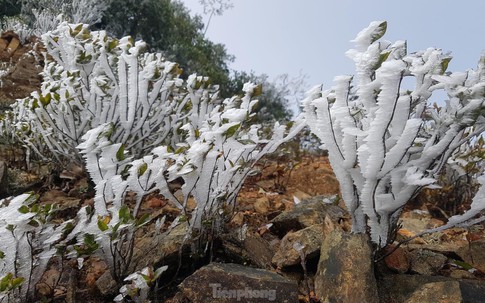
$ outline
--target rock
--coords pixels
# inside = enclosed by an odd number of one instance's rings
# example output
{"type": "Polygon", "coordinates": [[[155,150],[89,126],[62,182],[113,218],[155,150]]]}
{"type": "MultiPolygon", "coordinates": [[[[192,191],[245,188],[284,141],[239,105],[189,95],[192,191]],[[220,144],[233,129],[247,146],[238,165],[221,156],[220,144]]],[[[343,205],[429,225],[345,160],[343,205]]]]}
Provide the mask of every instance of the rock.
{"type": "Polygon", "coordinates": [[[236,264],[212,263],[203,267],[187,278],[179,285],[180,292],[176,296],[177,302],[206,303],[206,302],[217,303],[248,302],[255,303],[272,302],[291,303],[298,302],[298,287],[296,282],[287,279],[273,272],[267,270],[251,268],[236,264]]]}
{"type": "Polygon", "coordinates": [[[244,221],[244,212],[237,212],[233,217],[231,220],[231,224],[232,224],[239,227],[243,225],[244,221]]]}
{"type": "Polygon", "coordinates": [[[313,197],[309,194],[300,190],[297,190],[293,192],[292,195],[301,201],[303,200],[307,200],[312,198],[313,197]]]}
{"type": "Polygon", "coordinates": [[[10,42],[8,46],[7,47],[7,51],[9,54],[13,54],[16,51],[20,44],[20,40],[16,37],[13,37],[10,42]]]}
{"type": "Polygon", "coordinates": [[[299,245],[303,246],[302,251],[304,253],[307,260],[312,258],[318,255],[324,238],[324,226],[321,224],[308,227],[295,232],[290,232],[284,236],[277,251],[272,259],[272,263],[281,268],[301,264],[301,260],[300,253],[295,249],[295,245],[299,245]]]}
{"type": "Polygon", "coordinates": [[[4,197],[8,196],[8,185],[7,170],[7,166],[5,162],[4,161],[0,161],[0,198],[4,198],[4,197]]]}
{"type": "Polygon", "coordinates": [[[261,197],[260,199],[259,197],[253,205],[254,209],[257,213],[264,214],[268,213],[268,212],[270,208],[270,203],[268,198],[266,197],[261,197]]]}
{"type": "Polygon", "coordinates": [[[434,275],[438,274],[439,270],[443,268],[447,261],[447,257],[439,253],[434,252],[429,250],[421,249],[417,249],[410,252],[409,256],[411,263],[411,269],[410,267],[411,272],[418,273],[422,275],[434,275]]]}
{"type": "Polygon", "coordinates": [[[476,303],[483,303],[483,293],[485,293],[485,282],[481,281],[465,280],[458,280],[441,276],[413,275],[408,275],[399,274],[395,275],[386,275],[378,282],[379,288],[380,302],[387,302],[391,303],[404,302],[410,303],[415,302],[448,302],[453,303],[457,302],[476,303]]]}
{"type": "Polygon", "coordinates": [[[119,292],[119,286],[117,282],[115,281],[110,272],[111,271],[107,271],[95,282],[96,286],[100,293],[104,296],[113,295],[119,292]]]}
{"type": "Polygon", "coordinates": [[[391,253],[391,254],[383,259],[387,267],[393,271],[399,273],[405,273],[409,270],[410,266],[410,261],[408,257],[408,252],[401,247],[395,248],[395,245],[390,245],[384,250],[384,254],[391,253]]]}
{"type": "Polygon", "coordinates": [[[317,272],[315,278],[315,294],[323,302],[378,302],[378,294],[376,281],[374,272],[371,243],[367,234],[351,234],[336,230],[326,237],[322,243],[317,272]]]}
{"type": "Polygon", "coordinates": [[[340,224],[343,220],[348,218],[348,213],[342,208],[332,203],[336,201],[337,196],[318,196],[307,200],[303,200],[292,209],[284,212],[270,221],[273,223],[272,231],[281,237],[287,234],[291,230],[296,231],[310,226],[324,223],[326,215],[333,222],[336,224],[340,224]]]}
{"type": "Polygon", "coordinates": [[[223,250],[225,255],[225,259],[238,263],[246,263],[248,262],[261,268],[269,269],[273,268],[271,261],[275,250],[269,241],[263,238],[257,233],[251,232],[247,232],[243,239],[238,234],[238,232],[234,232],[221,236],[223,250]]]}
{"type": "Polygon", "coordinates": [[[475,278],[474,274],[466,270],[457,269],[451,271],[449,276],[452,278],[459,279],[473,279],[475,278]]]}
{"type": "Polygon", "coordinates": [[[259,267],[268,269],[272,269],[271,262],[274,251],[271,247],[270,243],[257,234],[252,234],[248,235],[244,241],[244,248],[247,253],[247,258],[249,258],[253,263],[259,267]]]}
{"type": "Polygon", "coordinates": [[[404,303],[419,303],[426,302],[447,303],[464,302],[461,294],[459,282],[455,281],[447,281],[445,282],[438,282],[428,283],[422,286],[415,291],[404,303]]]}
{"type": "Polygon", "coordinates": [[[9,42],[5,39],[0,39],[0,51],[4,51],[8,45],[9,42]]]}
{"type": "Polygon", "coordinates": [[[479,239],[481,240],[474,241],[461,247],[457,250],[457,254],[466,262],[472,265],[477,269],[485,273],[485,239],[479,239]]]}
{"type": "Polygon", "coordinates": [[[45,271],[42,276],[40,280],[36,285],[36,289],[37,293],[41,296],[46,297],[52,296],[60,278],[61,274],[58,270],[54,269],[50,269],[46,271],[45,271]]]}

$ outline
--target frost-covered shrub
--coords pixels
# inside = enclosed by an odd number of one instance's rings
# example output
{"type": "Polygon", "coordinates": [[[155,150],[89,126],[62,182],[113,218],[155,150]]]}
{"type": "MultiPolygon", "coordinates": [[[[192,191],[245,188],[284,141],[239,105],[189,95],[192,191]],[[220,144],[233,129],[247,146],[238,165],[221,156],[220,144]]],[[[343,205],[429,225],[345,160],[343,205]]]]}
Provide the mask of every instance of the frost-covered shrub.
{"type": "Polygon", "coordinates": [[[40,92],[34,92],[31,96],[14,104],[10,122],[16,129],[4,128],[2,132],[13,133],[31,150],[41,155],[50,152],[57,158],[81,163],[81,158],[75,147],[81,143],[81,137],[89,130],[105,123],[112,123],[114,127],[111,141],[122,143],[133,155],[138,156],[146,153],[156,146],[172,139],[178,135],[171,129],[176,129],[182,124],[179,120],[183,118],[180,114],[184,106],[189,106],[188,93],[180,92],[183,81],[177,78],[179,71],[176,64],[164,60],[161,54],[143,52],[146,44],[140,41],[134,42],[129,36],[119,40],[108,37],[104,31],[89,32],[88,25],[72,25],[63,22],[56,30],[43,35],[42,39],[48,53],[45,66],[42,74],[44,79],[40,92]]]}
{"type": "Polygon", "coordinates": [[[120,294],[114,298],[114,302],[130,302],[143,303],[147,300],[150,288],[153,287],[157,280],[163,272],[167,270],[168,266],[163,266],[154,271],[152,267],[147,267],[130,275],[123,280],[129,283],[124,285],[120,289],[120,294]]]}
{"type": "MultiPolygon", "coordinates": [[[[330,162],[339,181],[343,198],[352,216],[354,232],[363,233],[369,227],[372,241],[382,247],[390,241],[403,207],[424,186],[433,186],[436,174],[440,171],[454,151],[470,139],[485,130],[483,113],[485,109],[485,57],[481,58],[477,70],[457,73],[445,72],[451,57],[440,50],[431,48],[426,50],[408,54],[405,41],[391,43],[381,39],[386,30],[387,22],[372,22],[369,27],[360,32],[355,40],[356,48],[348,51],[347,55],[356,62],[356,75],[335,77],[336,85],[327,91],[318,86],[310,91],[303,103],[306,120],[312,130],[322,141],[329,154],[330,162]],[[429,101],[434,92],[443,89],[449,98],[442,107],[432,107],[429,101]],[[465,131],[471,125],[476,125],[472,131],[465,131]],[[409,82],[415,83],[410,87],[406,87],[409,82]]],[[[485,206],[482,199],[475,198],[472,210],[463,216],[450,218],[450,225],[469,219],[485,206]]]]}
{"type": "Polygon", "coordinates": [[[34,288],[44,272],[51,257],[55,255],[57,251],[56,245],[62,239],[69,222],[58,225],[50,222],[53,214],[56,210],[56,206],[48,204],[40,205],[36,202],[38,197],[32,194],[23,194],[16,197],[0,200],[0,302],[28,302],[32,299],[34,288]]]}
{"type": "Polygon", "coordinates": [[[245,96],[221,100],[217,99],[217,93],[209,94],[207,89],[203,88],[203,78],[193,76],[188,79],[187,88],[189,94],[190,106],[184,107],[183,116],[187,117],[187,122],[178,129],[172,129],[180,135],[179,143],[173,145],[160,145],[139,159],[135,159],[129,155],[123,144],[112,142],[113,124],[105,124],[87,132],[83,138],[84,142],[78,146],[86,161],[86,168],[95,184],[94,212],[89,220],[87,215],[83,213],[74,234],[79,233],[78,237],[84,233],[97,234],[96,240],[103,249],[105,258],[113,269],[114,276],[120,280],[127,272],[133,248],[133,237],[139,222],[146,222],[151,218],[138,216],[143,197],[149,193],[157,191],[168,199],[181,210],[181,215],[172,223],[172,227],[180,222],[189,221],[188,239],[194,230],[199,234],[207,228],[214,228],[223,223],[223,219],[234,209],[237,195],[245,179],[257,161],[264,155],[275,151],[278,146],[294,137],[304,125],[300,119],[295,124],[283,125],[276,123],[269,137],[262,136],[260,125],[251,124],[252,110],[257,101],[250,98],[258,93],[259,87],[247,83],[244,88],[245,96]],[[178,178],[184,179],[180,195],[176,195],[170,188],[169,183],[178,178]],[[129,209],[125,202],[125,197],[128,192],[136,194],[135,206],[129,209]],[[191,209],[189,203],[190,198],[196,202],[196,209],[191,209]],[[123,216],[133,221],[124,223],[123,216]]]}
{"type": "Polygon", "coordinates": [[[104,11],[108,8],[108,4],[109,0],[51,0],[26,0],[21,2],[21,10],[20,15],[0,18],[0,31],[12,30],[17,33],[24,43],[29,36],[39,36],[57,28],[58,25],[64,20],[73,23],[79,23],[94,24],[100,22],[104,11]]]}

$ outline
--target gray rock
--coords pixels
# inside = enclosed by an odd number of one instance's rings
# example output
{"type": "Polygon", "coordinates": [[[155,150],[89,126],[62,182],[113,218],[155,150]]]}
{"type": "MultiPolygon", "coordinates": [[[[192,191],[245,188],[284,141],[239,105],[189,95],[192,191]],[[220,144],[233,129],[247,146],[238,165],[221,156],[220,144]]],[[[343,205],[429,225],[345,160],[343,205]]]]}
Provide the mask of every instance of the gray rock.
{"type": "Polygon", "coordinates": [[[272,302],[291,303],[298,302],[298,288],[297,283],[268,270],[251,268],[236,264],[212,263],[198,270],[192,275],[185,279],[179,286],[180,291],[176,296],[172,302],[210,303],[223,303],[242,302],[261,303],[272,302]]]}
{"type": "Polygon", "coordinates": [[[319,224],[308,227],[295,232],[290,232],[284,236],[277,251],[271,261],[280,268],[295,265],[299,265],[301,261],[300,253],[295,249],[295,245],[302,245],[302,252],[307,260],[319,254],[324,237],[324,228],[323,224],[319,224]]]}
{"type": "Polygon", "coordinates": [[[224,235],[221,237],[223,250],[227,261],[238,263],[249,263],[261,268],[269,269],[273,268],[271,261],[274,254],[274,249],[270,243],[266,239],[262,238],[259,234],[251,232],[246,233],[243,240],[240,238],[237,232],[233,232],[224,235]]]}
{"type": "Polygon", "coordinates": [[[411,272],[412,272],[424,275],[434,275],[438,274],[439,270],[443,268],[447,261],[447,257],[439,253],[428,250],[422,249],[417,249],[410,252],[409,255],[411,265],[410,268],[411,272]]]}
{"type": "Polygon", "coordinates": [[[476,241],[471,242],[468,244],[461,247],[457,250],[457,254],[466,262],[473,266],[480,271],[485,272],[485,239],[481,239],[476,241]]]}
{"type": "Polygon", "coordinates": [[[379,288],[380,302],[385,303],[390,303],[405,302],[409,303],[434,302],[448,302],[453,303],[457,302],[472,303],[484,303],[485,282],[481,281],[465,280],[454,279],[441,276],[413,275],[404,275],[398,274],[396,275],[387,275],[378,281],[379,288]]]}
{"type": "Polygon", "coordinates": [[[425,284],[418,288],[405,302],[406,303],[438,302],[457,302],[464,302],[461,295],[459,282],[455,281],[447,281],[445,282],[433,282],[425,284]]]}
{"type": "Polygon", "coordinates": [[[348,212],[334,203],[337,201],[337,196],[333,195],[334,196],[319,196],[309,199],[301,201],[299,204],[295,205],[293,209],[284,212],[280,214],[270,222],[274,224],[271,229],[274,233],[282,237],[291,230],[295,231],[318,224],[324,223],[326,217],[330,218],[333,223],[338,224],[343,220],[348,218],[348,212]]]}
{"type": "Polygon", "coordinates": [[[366,234],[351,234],[336,230],[326,237],[322,243],[319,263],[315,279],[315,294],[323,302],[379,302],[376,279],[375,279],[371,246],[369,238],[366,234]]]}

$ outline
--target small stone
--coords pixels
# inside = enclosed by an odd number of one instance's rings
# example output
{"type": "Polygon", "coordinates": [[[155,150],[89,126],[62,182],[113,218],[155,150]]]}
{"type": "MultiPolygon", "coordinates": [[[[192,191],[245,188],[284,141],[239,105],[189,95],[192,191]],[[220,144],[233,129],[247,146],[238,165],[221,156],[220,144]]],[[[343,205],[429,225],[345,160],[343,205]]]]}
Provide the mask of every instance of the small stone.
{"type": "Polygon", "coordinates": [[[347,211],[340,207],[329,202],[335,201],[336,197],[337,196],[332,195],[328,196],[318,196],[307,200],[303,200],[291,209],[280,214],[270,221],[274,224],[272,230],[276,234],[282,237],[291,230],[296,231],[314,225],[325,223],[329,220],[336,226],[341,225],[348,219],[348,215],[347,211]]]}
{"type": "Polygon", "coordinates": [[[294,248],[295,244],[302,245],[302,252],[307,260],[318,254],[324,238],[324,230],[323,225],[314,225],[307,228],[294,232],[290,232],[282,238],[279,248],[272,259],[272,263],[276,265],[280,268],[295,265],[299,265],[301,262],[301,254],[294,248]]]}
{"type": "Polygon", "coordinates": [[[150,208],[158,208],[162,207],[167,203],[161,199],[156,197],[151,197],[146,203],[147,207],[150,208]]]}
{"type": "Polygon", "coordinates": [[[451,271],[450,276],[451,278],[460,279],[474,279],[476,278],[474,274],[466,270],[463,270],[458,269],[451,271]]]}
{"type": "Polygon", "coordinates": [[[415,273],[426,275],[434,275],[438,274],[439,270],[441,270],[447,261],[447,257],[439,253],[434,252],[429,250],[421,249],[417,249],[412,251],[411,251],[409,255],[411,264],[410,270],[415,273]]]}
{"type": "Polygon", "coordinates": [[[242,212],[237,212],[233,217],[231,221],[232,224],[236,226],[242,226],[242,225],[244,222],[244,213],[242,212]]]}
{"type": "Polygon", "coordinates": [[[8,41],[4,39],[0,39],[0,51],[6,50],[5,49],[8,45],[8,41]]]}
{"type": "Polygon", "coordinates": [[[457,250],[457,254],[466,262],[472,265],[477,269],[485,273],[485,239],[482,239],[468,243],[461,247],[457,250]]]}
{"type": "Polygon", "coordinates": [[[20,45],[20,42],[18,38],[14,37],[13,37],[9,44],[7,48],[7,52],[10,54],[13,54],[17,49],[20,45]]]}
{"type": "Polygon", "coordinates": [[[302,200],[306,200],[311,198],[313,197],[309,194],[300,190],[297,190],[291,194],[299,200],[302,201],[302,200]]]}
{"type": "Polygon", "coordinates": [[[390,245],[384,250],[384,254],[391,253],[391,254],[383,259],[387,267],[393,271],[399,273],[405,273],[409,270],[410,264],[407,251],[401,247],[396,248],[395,249],[396,245],[390,245]]]}
{"type": "Polygon", "coordinates": [[[269,211],[270,207],[270,203],[268,198],[266,197],[262,197],[257,199],[253,206],[255,211],[258,213],[263,214],[267,213],[269,211]]]}
{"type": "Polygon", "coordinates": [[[59,280],[61,274],[58,270],[54,269],[50,269],[45,272],[36,286],[36,290],[38,294],[45,297],[52,296],[59,280]]]}

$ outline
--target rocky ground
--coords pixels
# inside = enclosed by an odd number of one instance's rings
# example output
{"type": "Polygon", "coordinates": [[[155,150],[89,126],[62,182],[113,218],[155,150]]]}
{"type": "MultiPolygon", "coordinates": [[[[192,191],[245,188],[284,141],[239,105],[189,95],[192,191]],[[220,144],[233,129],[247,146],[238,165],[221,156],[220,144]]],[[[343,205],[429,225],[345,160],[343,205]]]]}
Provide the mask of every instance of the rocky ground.
{"type": "MultiPolygon", "coordinates": [[[[405,211],[402,216],[402,226],[397,235],[395,244],[374,256],[365,236],[350,235],[349,215],[338,195],[338,184],[325,156],[268,157],[259,167],[260,172],[247,180],[239,196],[237,208],[230,220],[217,233],[191,242],[183,241],[187,225],[181,224],[169,231],[159,234],[153,233],[153,225],[149,225],[138,234],[131,271],[139,270],[147,264],[168,265],[168,269],[161,277],[156,292],[157,302],[388,302],[485,302],[485,227],[480,225],[465,229],[459,228],[415,238],[416,234],[425,229],[442,225],[445,220],[429,210],[426,204],[405,211]],[[194,254],[194,248],[207,247],[204,254],[194,254]]],[[[81,206],[91,204],[93,193],[86,177],[78,167],[68,167],[63,171],[52,171],[48,165],[32,167],[33,171],[26,172],[21,149],[3,144],[0,148],[0,197],[32,190],[41,194],[40,203],[56,203],[60,205],[57,221],[73,218],[81,206]]],[[[53,302],[111,302],[118,290],[103,260],[89,258],[80,271],[75,262],[54,260],[36,288],[38,296],[53,302]]],[[[41,85],[38,72],[41,68],[38,45],[34,41],[24,46],[13,33],[4,33],[0,40],[0,59],[3,73],[1,79],[0,102],[5,108],[16,98],[23,98],[41,85]]],[[[162,196],[150,195],[143,202],[143,213],[150,213],[154,219],[166,215],[168,219],[167,224],[179,214],[162,196]]]]}
{"type": "MultiPolygon", "coordinates": [[[[261,165],[259,174],[248,179],[239,197],[237,209],[228,224],[216,235],[189,243],[184,240],[186,225],[182,224],[168,232],[156,235],[150,231],[150,226],[140,232],[135,249],[133,271],[142,269],[146,264],[168,265],[169,269],[162,277],[157,294],[158,302],[238,302],[229,290],[240,290],[240,302],[270,302],[275,295],[275,302],[484,302],[485,280],[485,234],[483,224],[468,229],[456,228],[443,232],[416,238],[400,246],[395,245],[374,256],[366,238],[350,234],[349,216],[338,196],[338,184],[325,157],[308,156],[294,163],[269,159],[261,165]],[[207,240],[210,244],[206,254],[196,256],[192,253],[194,247],[205,246],[207,240]],[[337,288],[340,294],[336,297],[337,288]]],[[[57,302],[110,302],[116,293],[117,287],[102,260],[91,258],[86,261],[82,270],[77,269],[75,263],[66,261],[63,267],[55,260],[37,287],[38,293],[57,302]]],[[[60,204],[59,219],[73,218],[80,206],[92,203],[92,196],[87,179],[75,168],[61,173],[61,177],[46,185],[46,177],[34,187],[41,195],[41,203],[56,203],[60,204]]],[[[396,244],[410,238],[426,228],[442,225],[444,221],[432,217],[424,204],[418,209],[406,211],[402,216],[402,226],[397,235],[396,244]]],[[[178,211],[167,203],[161,196],[151,195],[143,203],[143,212],[150,212],[154,218],[164,215],[174,219],[178,211]]]]}

